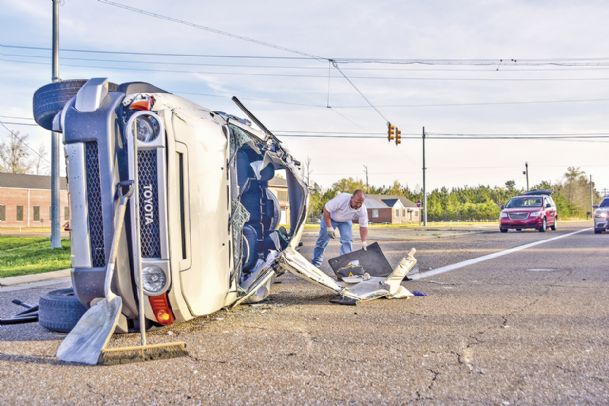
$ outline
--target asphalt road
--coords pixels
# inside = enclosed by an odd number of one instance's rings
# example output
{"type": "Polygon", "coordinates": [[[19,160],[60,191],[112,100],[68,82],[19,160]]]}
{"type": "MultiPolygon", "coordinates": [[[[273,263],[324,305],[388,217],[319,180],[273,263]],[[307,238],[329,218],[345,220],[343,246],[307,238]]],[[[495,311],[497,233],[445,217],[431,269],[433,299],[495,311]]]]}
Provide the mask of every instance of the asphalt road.
{"type": "MultiPolygon", "coordinates": [[[[400,300],[379,300],[352,306],[329,304],[332,294],[287,274],[273,288],[273,296],[264,304],[225,311],[151,333],[150,342],[186,341],[191,355],[186,358],[107,367],[89,367],[58,364],[53,355],[63,335],[48,332],[36,324],[0,327],[0,404],[96,404],[119,403],[142,404],[333,404],[402,403],[501,404],[609,404],[609,235],[594,235],[591,229],[568,235],[591,226],[587,223],[563,223],[556,232],[539,233],[534,231],[500,233],[494,227],[476,232],[371,230],[370,241],[378,241],[393,266],[410,247],[417,247],[419,280],[404,282],[406,288],[425,292],[429,296],[400,300]],[[550,241],[493,259],[459,267],[455,270],[427,277],[426,272],[447,270],[446,266],[542,240],[550,241]]],[[[0,316],[20,310],[9,302],[14,298],[32,301],[42,293],[60,286],[56,285],[9,291],[0,287],[0,316]]],[[[111,346],[137,343],[137,335],[114,337],[111,346]]],[[[307,233],[304,238],[304,256],[310,256],[315,236],[307,233]]],[[[338,242],[333,242],[328,252],[328,258],[338,253],[338,242]]]]}

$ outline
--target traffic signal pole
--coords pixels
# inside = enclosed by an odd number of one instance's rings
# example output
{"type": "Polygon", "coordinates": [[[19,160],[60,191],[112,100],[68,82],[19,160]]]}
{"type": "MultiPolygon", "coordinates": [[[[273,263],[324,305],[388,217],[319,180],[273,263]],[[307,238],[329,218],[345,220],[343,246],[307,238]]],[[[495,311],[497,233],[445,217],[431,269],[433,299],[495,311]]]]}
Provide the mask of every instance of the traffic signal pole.
{"type": "MultiPolygon", "coordinates": [[[[51,136],[51,227],[51,249],[61,248],[61,240],[59,219],[60,213],[60,187],[59,164],[60,134],[52,131],[51,136]]],[[[59,35],[59,0],[52,0],[53,9],[52,28],[52,82],[59,81],[59,65],[58,61],[59,35]]]]}
{"type": "Polygon", "coordinates": [[[425,137],[426,139],[425,126],[422,129],[422,165],[423,187],[423,225],[427,227],[427,206],[426,185],[426,170],[425,137]]]}

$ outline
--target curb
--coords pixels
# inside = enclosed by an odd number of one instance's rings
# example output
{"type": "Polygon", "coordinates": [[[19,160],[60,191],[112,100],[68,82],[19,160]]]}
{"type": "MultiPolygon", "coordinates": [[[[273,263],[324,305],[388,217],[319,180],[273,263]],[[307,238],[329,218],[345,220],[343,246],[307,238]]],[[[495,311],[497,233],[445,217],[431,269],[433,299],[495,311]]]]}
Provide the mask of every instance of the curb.
{"type": "Polygon", "coordinates": [[[51,280],[66,278],[70,277],[71,268],[62,270],[42,273],[29,275],[17,276],[10,277],[0,278],[0,287],[4,287],[13,286],[51,280]]]}

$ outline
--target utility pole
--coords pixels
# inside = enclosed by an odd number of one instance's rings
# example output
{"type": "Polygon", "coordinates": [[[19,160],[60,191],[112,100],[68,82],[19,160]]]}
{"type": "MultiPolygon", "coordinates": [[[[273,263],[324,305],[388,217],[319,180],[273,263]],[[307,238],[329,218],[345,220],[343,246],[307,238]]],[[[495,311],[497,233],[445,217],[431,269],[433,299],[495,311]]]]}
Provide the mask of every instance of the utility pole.
{"type": "Polygon", "coordinates": [[[526,190],[529,191],[529,175],[528,166],[528,162],[525,162],[525,171],[521,172],[524,174],[522,175],[526,175],[526,190]]]}
{"type": "Polygon", "coordinates": [[[423,225],[427,227],[427,206],[426,185],[426,176],[425,153],[425,140],[426,136],[425,131],[425,127],[422,127],[422,164],[423,186],[423,225]]]}
{"type": "Polygon", "coordinates": [[[366,181],[366,193],[370,192],[369,191],[368,174],[368,169],[366,165],[363,165],[365,171],[366,181]]]}
{"type": "MultiPolygon", "coordinates": [[[[60,214],[60,191],[59,160],[60,134],[52,131],[51,136],[52,143],[51,148],[51,249],[61,248],[61,242],[59,218],[60,214]]],[[[52,24],[52,82],[59,82],[59,0],[52,0],[53,11],[52,24]]]]}

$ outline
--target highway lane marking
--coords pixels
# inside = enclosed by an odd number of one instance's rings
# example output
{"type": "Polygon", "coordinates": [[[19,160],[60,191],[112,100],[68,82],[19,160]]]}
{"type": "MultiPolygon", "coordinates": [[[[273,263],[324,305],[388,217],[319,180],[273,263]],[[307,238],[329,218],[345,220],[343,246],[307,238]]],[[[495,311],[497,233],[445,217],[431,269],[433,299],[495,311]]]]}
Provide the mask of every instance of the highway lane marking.
{"type": "Polygon", "coordinates": [[[438,268],[433,270],[415,274],[407,277],[412,280],[417,280],[453,271],[471,265],[503,256],[539,245],[575,235],[583,232],[592,230],[592,228],[586,228],[577,231],[551,238],[537,241],[502,251],[463,261],[438,268]]]}

